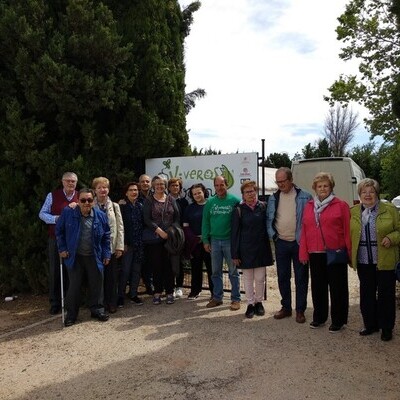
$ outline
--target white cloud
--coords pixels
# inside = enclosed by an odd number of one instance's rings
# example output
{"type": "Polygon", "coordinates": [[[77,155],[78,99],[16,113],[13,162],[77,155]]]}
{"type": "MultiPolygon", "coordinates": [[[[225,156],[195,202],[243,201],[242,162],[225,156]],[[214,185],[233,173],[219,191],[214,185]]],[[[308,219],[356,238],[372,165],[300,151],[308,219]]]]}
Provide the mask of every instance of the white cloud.
{"type": "MultiPolygon", "coordinates": [[[[290,156],[322,136],[323,123],[329,107],[323,100],[323,95],[328,93],[327,89],[341,73],[355,72],[355,64],[349,65],[338,58],[340,44],[336,39],[337,18],[343,13],[347,0],[324,1],[318,0],[202,0],[202,7],[195,13],[190,35],[186,40],[185,58],[187,92],[200,87],[207,91],[206,97],[198,101],[196,106],[187,117],[187,126],[191,145],[199,148],[211,148],[227,152],[261,151],[261,138],[266,138],[266,153],[287,151],[290,156]]],[[[362,130],[357,137],[358,141],[367,142],[368,134],[362,130]]],[[[182,6],[188,2],[181,1],[182,6]]]]}

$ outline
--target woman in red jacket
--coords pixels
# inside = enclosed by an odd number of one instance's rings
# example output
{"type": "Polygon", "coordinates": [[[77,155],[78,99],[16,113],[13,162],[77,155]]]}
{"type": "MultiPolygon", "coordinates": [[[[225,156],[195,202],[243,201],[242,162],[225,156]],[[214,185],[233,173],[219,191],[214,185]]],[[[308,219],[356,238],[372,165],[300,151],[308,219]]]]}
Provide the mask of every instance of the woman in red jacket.
{"type": "Polygon", "coordinates": [[[328,330],[332,333],[340,331],[347,322],[349,301],[348,284],[347,261],[342,261],[328,265],[326,249],[345,249],[349,258],[351,250],[349,225],[350,221],[350,212],[348,204],[334,195],[333,190],[335,183],[333,177],[330,173],[320,172],[315,177],[313,181],[313,188],[316,194],[313,199],[306,204],[303,215],[302,228],[300,240],[299,258],[302,263],[310,262],[312,300],[314,309],[313,320],[310,324],[311,329],[323,326],[328,318],[329,304],[329,294],[331,302],[331,324],[328,330]]]}

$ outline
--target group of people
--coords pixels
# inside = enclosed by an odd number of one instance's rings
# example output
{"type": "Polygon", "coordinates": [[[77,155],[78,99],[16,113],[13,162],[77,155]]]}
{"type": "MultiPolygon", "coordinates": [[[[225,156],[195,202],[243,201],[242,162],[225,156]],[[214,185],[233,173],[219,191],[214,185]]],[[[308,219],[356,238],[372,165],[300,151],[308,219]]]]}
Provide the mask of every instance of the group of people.
{"type": "Polygon", "coordinates": [[[241,186],[241,199],[230,193],[224,176],[214,177],[215,196],[208,198],[208,192],[202,183],[193,184],[188,191],[190,204],[182,193],[182,181],[177,178],[167,180],[160,176],[141,175],[138,183],[129,182],[124,189],[124,199],[116,203],[109,199],[109,180],[103,177],[94,178],[91,189],[76,191],[77,175],[70,172],[64,174],[62,180],[63,188],[49,193],[38,216],[49,225],[49,251],[50,269],[49,278],[51,314],[60,312],[60,281],[63,264],[69,274],[63,275],[66,286],[66,326],[74,325],[78,316],[82,278],[86,275],[89,290],[88,301],[92,317],[105,322],[118,307],[123,307],[127,291],[132,303],[139,305],[144,303],[137,293],[141,277],[154,305],[160,305],[165,292],[167,304],[174,304],[176,296],[182,296],[183,276],[183,260],[190,260],[191,274],[190,301],[198,298],[203,286],[203,264],[206,268],[211,297],[206,308],[220,307],[224,297],[223,271],[226,264],[231,286],[230,309],[235,312],[241,308],[240,269],[242,273],[247,303],[245,314],[247,318],[265,314],[264,308],[266,268],[274,263],[271,243],[274,247],[281,303],[281,308],[273,316],[279,320],[293,315],[291,279],[293,266],[295,289],[294,305],[296,322],[305,324],[310,270],[313,317],[309,327],[316,329],[324,326],[328,318],[330,305],[330,333],[339,332],[347,324],[349,303],[348,280],[348,264],[356,270],[360,281],[360,307],[364,325],[359,335],[365,336],[381,330],[381,340],[391,340],[395,321],[395,266],[399,259],[400,230],[399,215],[394,206],[379,200],[379,185],[374,179],[363,179],[358,185],[360,203],[352,208],[334,195],[334,178],[330,173],[320,172],[313,180],[314,196],[295,186],[290,168],[278,168],[275,176],[278,189],[266,202],[258,200],[258,188],[255,181],[244,181],[241,186]]]}
{"type": "Polygon", "coordinates": [[[313,317],[309,328],[316,329],[324,326],[328,318],[330,301],[330,311],[331,323],[328,330],[333,333],[338,332],[347,324],[349,304],[348,275],[348,264],[357,272],[360,283],[360,306],[364,327],[359,332],[361,336],[370,335],[381,330],[381,340],[390,341],[395,322],[395,290],[396,284],[395,267],[399,260],[400,227],[398,210],[390,204],[380,201],[379,195],[380,189],[377,181],[367,178],[358,182],[358,192],[360,203],[350,208],[348,204],[335,196],[334,192],[335,182],[331,173],[320,172],[314,177],[312,186],[315,193],[314,197],[294,186],[290,168],[279,168],[276,173],[277,192],[269,198],[267,210],[267,222],[269,235],[275,241],[276,259],[279,287],[282,298],[282,308],[273,316],[278,320],[292,315],[290,279],[292,261],[295,275],[296,293],[296,322],[305,323],[305,312],[308,287],[308,265],[310,270],[313,317]]]}

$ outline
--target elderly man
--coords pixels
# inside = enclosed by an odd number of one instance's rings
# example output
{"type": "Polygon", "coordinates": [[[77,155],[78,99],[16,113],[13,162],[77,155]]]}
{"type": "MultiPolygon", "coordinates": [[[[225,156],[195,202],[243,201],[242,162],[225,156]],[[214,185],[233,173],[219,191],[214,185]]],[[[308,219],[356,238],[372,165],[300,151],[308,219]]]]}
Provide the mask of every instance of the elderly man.
{"type": "Polygon", "coordinates": [[[239,199],[235,196],[227,192],[227,184],[226,179],[222,176],[217,176],[214,180],[215,196],[208,200],[203,209],[202,230],[202,239],[205,251],[211,253],[213,292],[213,296],[207,305],[207,308],[212,308],[223,304],[223,258],[228,266],[231,285],[231,303],[230,310],[235,311],[240,309],[240,292],[239,273],[236,267],[233,263],[231,255],[231,216],[235,206],[239,203],[239,199]]]}
{"type": "MultiPolygon", "coordinates": [[[[78,179],[76,174],[72,172],[65,172],[62,177],[62,189],[58,189],[48,194],[42,207],[38,217],[48,225],[48,246],[49,268],[49,290],[50,314],[58,314],[61,310],[61,280],[59,258],[55,234],[55,225],[63,209],[71,203],[76,203],[78,198],[76,188],[78,179]]],[[[66,272],[64,271],[65,276],[63,280],[64,284],[64,290],[67,290],[68,281],[66,272]]]]}
{"type": "Polygon", "coordinates": [[[151,187],[151,178],[149,175],[143,174],[139,177],[139,187],[140,191],[138,200],[143,204],[145,199],[148,195],[151,187]]]}
{"type": "Polygon", "coordinates": [[[104,312],[103,299],[103,275],[104,267],[108,265],[111,257],[110,238],[110,231],[106,214],[97,208],[93,208],[94,193],[92,189],[84,188],[79,191],[78,198],[78,207],[74,208],[66,207],[57,222],[56,227],[56,234],[59,253],[67,268],[70,284],[66,299],[66,305],[67,315],[64,323],[66,327],[73,325],[76,321],[79,311],[81,288],[83,278],[86,274],[89,291],[88,300],[92,318],[96,318],[100,321],[108,321],[109,315],[104,312]]]}
{"type": "Polygon", "coordinates": [[[306,204],[313,196],[294,185],[293,180],[292,173],[289,168],[283,167],[277,170],[275,176],[278,189],[274,194],[269,197],[267,209],[267,228],[270,239],[274,241],[275,245],[275,251],[278,279],[278,284],[281,296],[281,302],[282,308],[274,314],[274,319],[281,319],[292,316],[291,275],[292,261],[294,270],[296,293],[296,322],[301,323],[305,323],[305,317],[304,313],[307,305],[308,277],[308,265],[301,264],[299,260],[299,244],[301,229],[303,210],[306,204]]]}

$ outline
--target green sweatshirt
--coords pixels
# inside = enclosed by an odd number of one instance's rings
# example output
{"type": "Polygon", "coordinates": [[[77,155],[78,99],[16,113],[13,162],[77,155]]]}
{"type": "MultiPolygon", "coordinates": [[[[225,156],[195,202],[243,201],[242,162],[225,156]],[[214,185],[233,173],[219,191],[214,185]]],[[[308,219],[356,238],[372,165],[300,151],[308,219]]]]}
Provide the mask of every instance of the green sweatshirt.
{"type": "Polygon", "coordinates": [[[234,208],[240,201],[237,197],[229,193],[227,193],[226,197],[222,198],[215,196],[209,199],[204,206],[202,222],[202,242],[209,245],[211,239],[226,240],[230,240],[231,230],[231,216],[234,208]]]}

